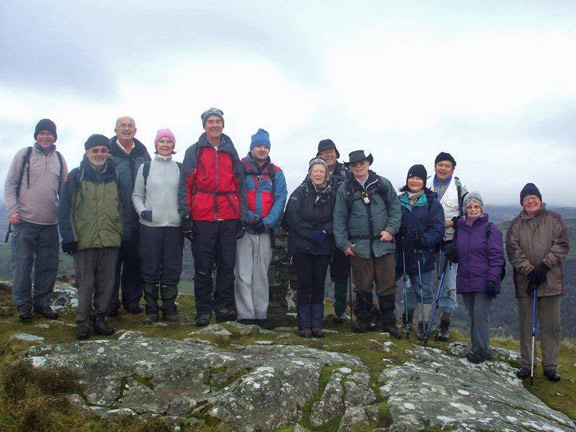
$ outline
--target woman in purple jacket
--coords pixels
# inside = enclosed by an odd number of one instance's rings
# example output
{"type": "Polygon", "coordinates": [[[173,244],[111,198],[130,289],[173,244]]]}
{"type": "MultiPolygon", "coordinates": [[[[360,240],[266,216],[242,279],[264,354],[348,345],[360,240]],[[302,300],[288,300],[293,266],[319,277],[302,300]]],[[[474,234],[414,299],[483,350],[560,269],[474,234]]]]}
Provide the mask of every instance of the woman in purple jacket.
{"type": "Polygon", "coordinates": [[[471,192],[465,196],[464,201],[465,217],[458,222],[454,243],[456,249],[458,266],[456,283],[458,294],[462,294],[470,320],[472,349],[466,356],[471,363],[481,363],[489,358],[489,352],[490,310],[492,301],[500,292],[501,287],[500,276],[504,260],[502,233],[494,223],[489,222],[489,215],[483,212],[483,202],[479,193],[471,192]]]}

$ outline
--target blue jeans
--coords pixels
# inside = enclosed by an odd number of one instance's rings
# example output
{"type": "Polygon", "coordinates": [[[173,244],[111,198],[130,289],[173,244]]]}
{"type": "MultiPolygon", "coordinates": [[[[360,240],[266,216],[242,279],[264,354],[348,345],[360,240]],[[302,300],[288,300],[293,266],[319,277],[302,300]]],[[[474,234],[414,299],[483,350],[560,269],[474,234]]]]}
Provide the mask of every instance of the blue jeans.
{"type": "Polygon", "coordinates": [[[416,309],[417,305],[421,303],[428,304],[432,304],[433,300],[431,289],[431,285],[432,281],[433,271],[422,272],[422,286],[420,289],[420,281],[418,275],[410,275],[410,280],[412,285],[411,289],[407,291],[407,303],[408,309],[416,309]],[[422,296],[419,294],[422,288],[422,296]]]}
{"type": "Polygon", "coordinates": [[[12,291],[13,300],[19,310],[28,310],[32,308],[42,309],[50,306],[50,296],[53,290],[58,270],[58,264],[59,238],[57,225],[39,225],[22,221],[17,225],[13,226],[12,241],[11,247],[12,251],[13,278],[12,291]],[[32,295],[32,287],[31,274],[34,266],[34,292],[32,295]]]}
{"type": "MultiPolygon", "coordinates": [[[[447,267],[443,285],[442,295],[439,299],[439,305],[442,312],[449,314],[453,314],[458,307],[456,286],[457,264],[452,263],[447,267]]],[[[440,266],[436,272],[440,272],[444,264],[444,254],[441,254],[441,259],[440,266]]]]}

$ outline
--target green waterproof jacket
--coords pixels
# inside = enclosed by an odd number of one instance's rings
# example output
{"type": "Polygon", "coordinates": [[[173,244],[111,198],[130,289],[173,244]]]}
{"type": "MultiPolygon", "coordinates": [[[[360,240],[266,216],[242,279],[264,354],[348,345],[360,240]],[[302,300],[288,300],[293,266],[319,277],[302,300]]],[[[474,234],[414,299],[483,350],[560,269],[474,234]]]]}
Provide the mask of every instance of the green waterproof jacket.
{"type": "Polygon", "coordinates": [[[356,256],[363,259],[378,257],[395,252],[396,248],[394,241],[388,242],[380,242],[380,235],[381,231],[387,231],[393,236],[399,231],[401,222],[401,208],[399,199],[390,181],[378,175],[372,171],[369,171],[369,176],[363,187],[350,173],[343,186],[338,189],[333,220],[333,230],[336,246],[343,252],[349,247],[353,245],[352,249],[356,256]]]}
{"type": "Polygon", "coordinates": [[[129,225],[125,223],[124,216],[130,214],[129,199],[122,195],[122,190],[118,186],[117,175],[113,160],[109,160],[105,168],[100,174],[96,173],[85,157],[79,168],[72,170],[66,183],[63,188],[59,205],[59,225],[63,243],[72,242],[78,242],[78,250],[94,248],[120,247],[122,238],[127,238],[127,229],[129,225]]]}

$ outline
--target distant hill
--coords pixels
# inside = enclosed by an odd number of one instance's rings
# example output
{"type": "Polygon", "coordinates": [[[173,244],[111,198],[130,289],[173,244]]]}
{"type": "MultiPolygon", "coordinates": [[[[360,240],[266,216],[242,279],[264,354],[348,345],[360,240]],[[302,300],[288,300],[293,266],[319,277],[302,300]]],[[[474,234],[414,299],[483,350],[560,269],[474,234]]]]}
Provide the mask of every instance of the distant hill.
{"type": "MultiPolygon", "coordinates": [[[[492,206],[486,205],[485,210],[490,216],[490,220],[494,222],[494,223],[498,223],[512,220],[516,216],[518,215],[521,210],[519,203],[518,205],[502,206],[492,206]]],[[[547,208],[555,211],[561,214],[563,218],[568,219],[576,219],[576,207],[560,207],[548,206],[547,208]]]]}

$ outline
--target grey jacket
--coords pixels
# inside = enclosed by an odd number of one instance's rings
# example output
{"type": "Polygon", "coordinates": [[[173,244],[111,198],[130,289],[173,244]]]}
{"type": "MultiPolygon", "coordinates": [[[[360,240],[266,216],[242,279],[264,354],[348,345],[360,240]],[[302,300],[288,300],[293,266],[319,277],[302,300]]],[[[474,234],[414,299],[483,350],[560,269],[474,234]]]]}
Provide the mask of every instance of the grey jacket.
{"type": "Polygon", "coordinates": [[[333,230],[336,246],[343,252],[350,246],[355,245],[352,249],[358,258],[368,259],[374,257],[378,257],[395,252],[396,248],[394,241],[390,242],[381,242],[379,238],[382,231],[387,231],[393,236],[399,231],[401,222],[401,208],[399,199],[390,181],[369,170],[369,175],[364,188],[350,174],[344,184],[338,189],[333,220],[333,230]],[[371,204],[366,204],[361,196],[365,191],[368,195],[371,204]],[[380,192],[378,185],[381,185],[380,192]]]}
{"type": "Polygon", "coordinates": [[[68,169],[65,161],[62,156],[62,168],[56,152],[56,145],[45,155],[39,145],[35,143],[30,154],[29,164],[22,170],[23,161],[28,149],[24,148],[18,151],[11,164],[5,183],[5,201],[8,215],[18,213],[22,221],[42,225],[58,225],[58,212],[59,190],[68,175],[68,169]],[[17,185],[22,177],[19,197],[17,197],[17,185]]]}
{"type": "Polygon", "coordinates": [[[146,182],[144,178],[143,171],[144,164],[139,167],[132,196],[132,201],[138,215],[141,215],[142,211],[147,210],[152,210],[152,223],[140,217],[139,223],[151,227],[167,227],[165,226],[178,227],[181,223],[181,218],[178,212],[178,190],[180,179],[180,169],[177,163],[173,160],[171,156],[165,159],[157,155],[151,163],[149,173],[146,182]]]}

